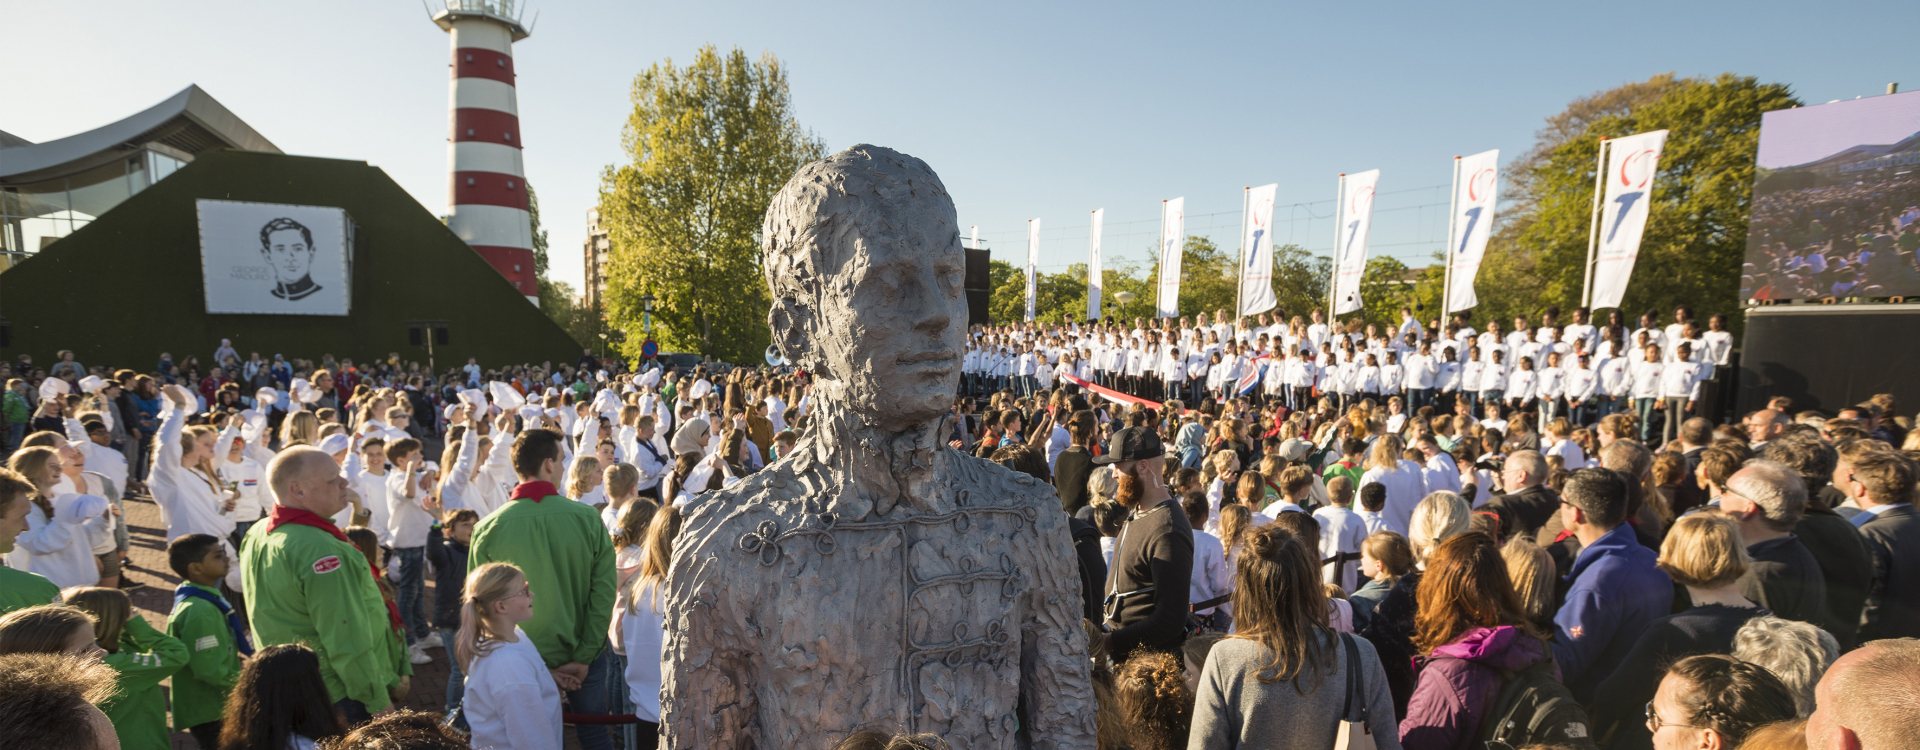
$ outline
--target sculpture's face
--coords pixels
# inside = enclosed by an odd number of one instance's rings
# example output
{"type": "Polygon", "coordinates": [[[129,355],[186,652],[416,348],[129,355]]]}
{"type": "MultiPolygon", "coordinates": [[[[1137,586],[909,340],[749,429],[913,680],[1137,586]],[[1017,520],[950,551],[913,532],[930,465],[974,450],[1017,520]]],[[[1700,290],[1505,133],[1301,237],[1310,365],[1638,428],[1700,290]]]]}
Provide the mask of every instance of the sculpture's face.
{"type": "Polygon", "coordinates": [[[942,197],[880,206],[878,221],[867,222],[846,239],[856,246],[822,298],[815,335],[826,369],[847,384],[850,407],[872,424],[897,431],[945,415],[954,397],[964,344],[968,311],[964,295],[964,259],[950,201],[942,197]],[[890,232],[876,224],[890,225],[890,232]]]}

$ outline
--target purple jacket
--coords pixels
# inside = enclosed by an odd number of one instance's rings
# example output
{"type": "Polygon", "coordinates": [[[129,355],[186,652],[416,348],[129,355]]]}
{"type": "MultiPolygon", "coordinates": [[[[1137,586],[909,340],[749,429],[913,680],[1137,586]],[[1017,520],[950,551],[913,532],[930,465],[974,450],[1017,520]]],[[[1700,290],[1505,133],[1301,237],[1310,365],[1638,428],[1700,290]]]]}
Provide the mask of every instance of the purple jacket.
{"type": "Polygon", "coordinates": [[[1400,729],[1402,746],[1408,750],[1467,750],[1477,745],[1477,736],[1482,719],[1501,689],[1501,671],[1515,671],[1548,659],[1547,644],[1511,626],[1472,629],[1456,640],[1436,648],[1421,672],[1400,729]]]}

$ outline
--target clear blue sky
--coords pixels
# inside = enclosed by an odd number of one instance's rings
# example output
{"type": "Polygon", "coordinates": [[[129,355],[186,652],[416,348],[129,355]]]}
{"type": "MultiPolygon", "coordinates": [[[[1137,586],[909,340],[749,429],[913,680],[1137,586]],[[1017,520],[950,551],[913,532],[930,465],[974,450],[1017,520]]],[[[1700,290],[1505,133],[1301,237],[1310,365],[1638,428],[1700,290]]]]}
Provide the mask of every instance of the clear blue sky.
{"type": "MultiPolygon", "coordinates": [[[[1000,260],[1023,261],[1026,219],[1043,218],[1042,268],[1058,269],[1085,257],[1088,211],[1105,207],[1107,256],[1145,260],[1151,250],[1161,198],[1186,196],[1189,231],[1235,247],[1242,185],[1280,183],[1275,240],[1322,250],[1332,244],[1328,214],[1338,172],[1382,168],[1372,248],[1420,264],[1442,240],[1450,157],[1496,147],[1509,159],[1527,149],[1540,122],[1578,96],[1666,71],[1703,76],[1728,71],[1786,83],[1807,103],[1878,94],[1890,80],[1920,89],[1919,1],[1860,2],[1377,3],[703,2],[531,2],[535,34],[515,48],[528,177],[540,193],[557,278],[579,283],[585,213],[595,202],[600,170],[623,157],[618,142],[633,74],[666,57],[685,62],[702,43],[776,54],[788,64],[797,116],[835,150],[864,141],[898,148],[928,160],[955,195],[962,227],[977,224],[1000,260]]],[[[39,141],[97,127],[198,83],[287,152],[364,160],[384,169],[433,212],[445,213],[448,38],[409,0],[298,3],[227,0],[166,3],[0,1],[10,84],[0,96],[0,128],[39,141]]]]}

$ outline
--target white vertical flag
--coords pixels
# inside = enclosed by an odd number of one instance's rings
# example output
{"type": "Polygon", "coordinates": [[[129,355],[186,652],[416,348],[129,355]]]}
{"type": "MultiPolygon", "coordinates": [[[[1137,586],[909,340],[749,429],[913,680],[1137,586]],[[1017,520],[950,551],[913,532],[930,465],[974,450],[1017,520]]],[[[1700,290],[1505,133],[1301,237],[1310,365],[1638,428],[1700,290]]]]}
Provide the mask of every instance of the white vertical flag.
{"type": "Polygon", "coordinates": [[[1243,224],[1242,252],[1239,295],[1240,305],[1239,316],[1250,316],[1272,309],[1278,305],[1272,285],[1272,273],[1274,263],[1272,221],[1277,192],[1277,183],[1251,188],[1247,191],[1246,214],[1243,224]]]}
{"type": "Polygon", "coordinates": [[[1157,317],[1179,317],[1178,300],[1181,276],[1181,265],[1185,234],[1184,227],[1184,197],[1163,201],[1160,247],[1160,270],[1158,284],[1157,317]]]}
{"type": "Polygon", "coordinates": [[[1498,149],[1483,152],[1462,158],[1458,169],[1454,200],[1455,211],[1451,221],[1452,233],[1448,243],[1449,283],[1445,314],[1477,306],[1474,281],[1488,242],[1495,212],[1497,183],[1498,149]]]}
{"type": "Polygon", "coordinates": [[[1031,321],[1035,320],[1037,291],[1036,282],[1036,269],[1039,251],[1040,219],[1035,218],[1029,220],[1029,235],[1028,254],[1025,279],[1025,321],[1031,321]]]}
{"type": "Polygon", "coordinates": [[[1376,169],[1344,176],[1341,182],[1340,199],[1341,215],[1335,251],[1334,288],[1334,315],[1340,315],[1361,309],[1360,282],[1365,269],[1371,212],[1380,172],[1376,169]]]}
{"type": "Polygon", "coordinates": [[[1615,308],[1622,302],[1649,215],[1651,189],[1667,130],[1659,130],[1610,141],[1603,199],[1599,209],[1600,219],[1591,298],[1588,306],[1594,309],[1615,308]]]}
{"type": "Polygon", "coordinates": [[[1101,238],[1104,209],[1097,209],[1092,212],[1091,221],[1087,298],[1087,319],[1098,320],[1102,317],[1103,273],[1101,238]]]}

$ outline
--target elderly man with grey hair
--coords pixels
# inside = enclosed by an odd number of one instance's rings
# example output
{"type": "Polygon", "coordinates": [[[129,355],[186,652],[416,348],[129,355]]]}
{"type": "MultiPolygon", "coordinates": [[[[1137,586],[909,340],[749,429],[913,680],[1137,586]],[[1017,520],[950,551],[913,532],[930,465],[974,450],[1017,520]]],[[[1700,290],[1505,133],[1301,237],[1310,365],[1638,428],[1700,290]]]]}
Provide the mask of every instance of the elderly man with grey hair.
{"type": "Polygon", "coordinates": [[[1840,647],[1833,635],[1813,625],[1773,616],[1762,616],[1751,619],[1736,632],[1732,645],[1732,657],[1764,667],[1776,676],[1794,696],[1797,715],[1801,718],[1809,716],[1815,708],[1815,685],[1840,653],[1840,647]]]}
{"type": "Polygon", "coordinates": [[[1806,511],[1808,493],[1803,479],[1785,464],[1757,459],[1731,475],[1720,498],[1720,510],[1737,521],[1752,564],[1742,581],[1743,595],[1781,617],[1818,625],[1826,622],[1826,588],[1818,561],[1792,531],[1806,511]]]}
{"type": "Polygon", "coordinates": [[[1538,451],[1520,450],[1508,455],[1502,465],[1501,482],[1504,493],[1492,499],[1486,506],[1500,518],[1502,538],[1524,537],[1532,538],[1553,519],[1561,504],[1560,496],[1544,484],[1548,471],[1545,459],[1538,451]]]}

